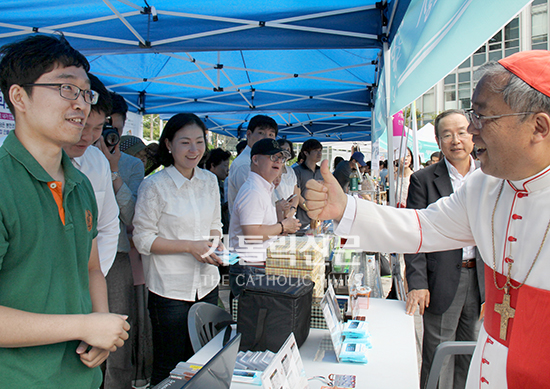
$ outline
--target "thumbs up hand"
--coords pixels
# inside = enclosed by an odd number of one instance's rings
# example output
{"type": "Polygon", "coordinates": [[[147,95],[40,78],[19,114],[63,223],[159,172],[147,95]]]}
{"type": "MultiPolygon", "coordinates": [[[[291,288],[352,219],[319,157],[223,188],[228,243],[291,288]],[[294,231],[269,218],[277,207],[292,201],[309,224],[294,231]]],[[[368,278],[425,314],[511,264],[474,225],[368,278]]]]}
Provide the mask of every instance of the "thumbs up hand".
{"type": "Polygon", "coordinates": [[[328,160],[324,160],[321,164],[321,171],[324,181],[309,180],[306,184],[307,191],[303,194],[306,201],[306,206],[308,210],[308,215],[311,219],[320,220],[326,220],[333,219],[339,223],[344,213],[347,203],[347,196],[343,191],[340,185],[329,169],[328,164],[328,160]]]}

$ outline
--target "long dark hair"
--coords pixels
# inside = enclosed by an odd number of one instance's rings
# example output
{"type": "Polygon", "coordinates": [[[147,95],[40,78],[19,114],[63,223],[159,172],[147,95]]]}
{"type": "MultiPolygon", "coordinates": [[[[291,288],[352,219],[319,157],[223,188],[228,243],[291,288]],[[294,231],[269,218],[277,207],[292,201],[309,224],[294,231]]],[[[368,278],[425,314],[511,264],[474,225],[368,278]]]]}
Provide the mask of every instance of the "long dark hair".
{"type": "MultiPolygon", "coordinates": [[[[202,120],[194,114],[188,113],[180,113],[170,118],[163,130],[159,140],[159,145],[158,156],[161,164],[166,167],[172,165],[174,161],[172,154],[170,154],[166,145],[166,140],[171,142],[177,132],[185,126],[195,124],[202,129],[205,143],[207,143],[206,137],[207,129],[202,120]]],[[[206,155],[207,150],[205,150],[206,155]]]]}

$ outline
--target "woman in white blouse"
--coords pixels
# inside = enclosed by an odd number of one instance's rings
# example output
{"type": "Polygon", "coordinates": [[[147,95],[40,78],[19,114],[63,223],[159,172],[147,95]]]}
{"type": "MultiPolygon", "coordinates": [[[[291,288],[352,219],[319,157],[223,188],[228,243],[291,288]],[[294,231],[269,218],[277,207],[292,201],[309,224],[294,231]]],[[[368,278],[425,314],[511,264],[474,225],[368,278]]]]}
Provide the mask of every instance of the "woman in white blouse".
{"type": "MultiPolygon", "coordinates": [[[[283,164],[282,174],[278,179],[279,182],[273,191],[272,199],[277,208],[277,216],[280,217],[285,218],[289,215],[295,213],[297,205],[300,199],[300,191],[297,185],[297,177],[293,169],[285,164],[283,164]],[[288,201],[289,197],[292,200],[288,201]],[[292,198],[290,197],[296,195],[292,198]]],[[[290,160],[295,159],[295,154],[292,142],[286,139],[279,139],[278,142],[281,148],[289,152],[291,156],[290,160]]]]}
{"type": "Polygon", "coordinates": [[[195,114],[178,114],[171,118],[166,125],[159,140],[159,157],[164,169],[143,181],[139,189],[135,212],[133,240],[137,249],[142,255],[146,283],[150,292],[148,306],[153,328],[153,370],[151,384],[156,384],[166,378],[178,362],[187,360],[193,353],[188,333],[187,318],[190,307],[196,302],[200,301],[217,304],[219,275],[217,267],[222,262],[213,251],[217,248],[222,249],[220,241],[222,224],[220,218],[220,203],[217,179],[213,173],[196,167],[206,150],[206,126],[195,114]]]}

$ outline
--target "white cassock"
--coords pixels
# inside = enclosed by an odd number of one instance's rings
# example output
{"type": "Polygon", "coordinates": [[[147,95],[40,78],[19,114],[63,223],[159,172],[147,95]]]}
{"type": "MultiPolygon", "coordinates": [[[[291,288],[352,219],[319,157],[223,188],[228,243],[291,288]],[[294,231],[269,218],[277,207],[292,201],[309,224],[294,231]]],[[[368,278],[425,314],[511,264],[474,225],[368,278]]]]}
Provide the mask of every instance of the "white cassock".
{"type": "Polygon", "coordinates": [[[499,288],[504,285],[508,271],[508,262],[512,261],[511,277],[516,286],[524,281],[544,239],[545,233],[550,220],[550,166],[537,175],[521,181],[505,181],[483,174],[479,169],[471,175],[460,189],[449,197],[444,197],[424,210],[402,209],[380,206],[370,202],[349,197],[345,213],[335,231],[337,235],[350,237],[350,241],[355,241],[362,250],[370,251],[408,253],[440,251],[476,245],[486,265],[485,269],[486,301],[484,326],[480,331],[477,346],[472,359],[468,376],[467,388],[526,388],[547,387],[550,376],[550,235],[546,240],[535,264],[524,285],[517,290],[511,289],[511,306],[516,309],[514,318],[508,321],[506,340],[500,338],[501,315],[494,311],[494,304],[503,302],[503,292],[494,287],[493,272],[493,237],[491,219],[501,185],[503,189],[494,214],[494,242],[499,288]]]}

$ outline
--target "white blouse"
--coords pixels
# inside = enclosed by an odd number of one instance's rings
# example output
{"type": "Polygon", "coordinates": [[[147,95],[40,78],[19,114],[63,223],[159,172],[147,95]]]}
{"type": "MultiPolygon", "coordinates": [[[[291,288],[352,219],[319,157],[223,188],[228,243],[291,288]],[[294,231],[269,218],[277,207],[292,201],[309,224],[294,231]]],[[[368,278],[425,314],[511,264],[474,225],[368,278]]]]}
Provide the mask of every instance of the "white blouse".
{"type": "Polygon", "coordinates": [[[194,302],[196,297],[203,298],[217,286],[219,281],[219,273],[216,266],[198,262],[190,253],[172,254],[154,254],[149,250],[157,237],[173,240],[208,240],[212,229],[221,232],[220,203],[218,183],[214,173],[195,167],[192,179],[187,179],[172,165],[165,169],[145,179],[139,188],[133,224],[134,224],[133,240],[137,249],[142,255],[146,284],[150,291],[163,297],[194,302]]]}
{"type": "Polygon", "coordinates": [[[273,194],[273,203],[282,199],[286,199],[294,193],[295,186],[297,185],[297,178],[293,168],[285,165],[286,171],[282,175],[280,184],[274,189],[273,194]]]}

